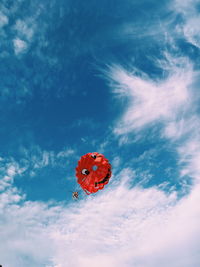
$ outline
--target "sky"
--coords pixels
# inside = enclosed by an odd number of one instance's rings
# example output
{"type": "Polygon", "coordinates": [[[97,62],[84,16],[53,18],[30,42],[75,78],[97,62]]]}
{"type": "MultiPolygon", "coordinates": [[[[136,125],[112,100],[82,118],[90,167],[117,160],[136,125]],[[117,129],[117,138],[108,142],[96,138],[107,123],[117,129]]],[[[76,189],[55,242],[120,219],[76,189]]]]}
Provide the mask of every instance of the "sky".
{"type": "Polygon", "coordinates": [[[170,1],[142,0],[90,0],[86,1],[76,0],[1,0],[0,5],[0,205],[0,263],[4,267],[84,267],[88,266],[99,267],[196,267],[200,266],[200,128],[200,30],[200,2],[196,0],[174,0],[170,1]],[[80,157],[89,152],[102,152],[112,165],[112,177],[103,190],[87,196],[76,182],[75,169],[80,157]],[[79,191],[79,200],[72,200],[72,191],[79,191]]]}

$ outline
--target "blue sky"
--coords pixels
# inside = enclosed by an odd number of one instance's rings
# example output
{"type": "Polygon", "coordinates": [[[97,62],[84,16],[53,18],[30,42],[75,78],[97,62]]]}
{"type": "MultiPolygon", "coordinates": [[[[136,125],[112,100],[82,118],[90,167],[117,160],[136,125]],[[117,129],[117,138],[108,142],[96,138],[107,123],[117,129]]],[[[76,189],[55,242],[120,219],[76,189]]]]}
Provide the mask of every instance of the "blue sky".
{"type": "Polygon", "coordinates": [[[200,133],[199,82],[200,32],[198,26],[200,22],[200,3],[196,0],[155,1],[151,0],[135,1],[73,1],[3,0],[0,5],[0,106],[1,110],[0,145],[0,229],[1,236],[0,264],[7,267],[72,267],[76,266],[135,267],[154,267],[158,266],[187,267],[195,267],[200,265],[199,193],[200,164],[200,133]],[[113,177],[104,190],[90,196],[85,195],[76,183],[75,168],[80,157],[84,154],[96,151],[103,153],[112,163],[113,177]],[[79,190],[80,196],[78,201],[72,200],[71,192],[79,190]]]}

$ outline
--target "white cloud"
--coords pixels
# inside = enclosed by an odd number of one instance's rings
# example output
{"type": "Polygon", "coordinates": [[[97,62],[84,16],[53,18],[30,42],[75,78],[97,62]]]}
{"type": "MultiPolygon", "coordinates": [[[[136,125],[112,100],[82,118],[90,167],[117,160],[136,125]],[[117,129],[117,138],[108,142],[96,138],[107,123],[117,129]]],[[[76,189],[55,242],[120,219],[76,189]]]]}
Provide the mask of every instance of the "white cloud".
{"type": "Polygon", "coordinates": [[[7,16],[1,12],[0,13],[0,28],[3,27],[8,24],[9,20],[7,16]]]}
{"type": "Polygon", "coordinates": [[[161,121],[163,122],[174,121],[181,112],[185,112],[189,107],[191,102],[191,95],[189,89],[189,87],[193,81],[194,74],[188,61],[185,59],[186,68],[182,68],[182,66],[172,66],[169,75],[165,80],[153,81],[143,73],[139,76],[129,72],[119,66],[111,66],[110,78],[114,84],[112,84],[114,93],[118,94],[121,97],[128,97],[129,101],[128,108],[115,129],[115,134],[123,134],[139,129],[152,123],[161,121]]]}
{"type": "Polygon", "coordinates": [[[193,13],[197,11],[198,9],[199,0],[174,0],[172,3],[173,8],[175,8],[175,11],[178,12],[183,13],[185,15],[193,13]]]}
{"type": "Polygon", "coordinates": [[[26,42],[18,38],[17,38],[13,40],[14,50],[16,55],[23,53],[26,51],[28,46],[26,42]]]}
{"type": "Polygon", "coordinates": [[[118,167],[120,167],[121,162],[121,158],[118,156],[114,157],[114,159],[112,161],[112,168],[114,169],[118,169],[118,167]]]}
{"type": "Polygon", "coordinates": [[[15,24],[14,28],[17,32],[17,33],[20,37],[24,38],[28,41],[30,42],[31,41],[34,34],[34,27],[35,29],[34,22],[32,21],[26,20],[26,21],[18,19],[15,24]]]}
{"type": "MultiPolygon", "coordinates": [[[[40,49],[48,44],[48,42],[45,38],[45,33],[49,23],[45,23],[46,18],[48,20],[51,16],[51,12],[45,13],[48,8],[48,4],[42,4],[41,1],[36,1],[29,3],[25,10],[21,10],[22,2],[18,0],[13,3],[13,4],[8,6],[6,3],[0,3],[0,26],[1,44],[4,50],[1,53],[0,57],[6,57],[11,53],[10,48],[12,43],[16,55],[22,54],[27,52],[33,40],[38,44],[34,47],[34,51],[38,56],[45,57],[41,53],[40,49]],[[11,24],[8,23],[11,18],[11,24]],[[42,23],[39,22],[42,18],[42,23]],[[4,26],[8,25],[8,27],[4,26]]],[[[46,58],[50,61],[52,59],[46,58]]],[[[50,3],[53,7],[54,4],[50,3]]],[[[51,10],[51,8],[48,9],[51,10]]]]}
{"type": "Polygon", "coordinates": [[[194,178],[199,182],[200,180],[200,138],[195,138],[197,139],[192,138],[178,148],[178,150],[180,157],[180,163],[183,164],[184,164],[184,166],[181,173],[183,175],[188,175],[194,178]]]}
{"type": "Polygon", "coordinates": [[[8,204],[4,208],[4,212],[1,216],[1,222],[0,229],[2,242],[0,247],[1,263],[4,266],[12,267],[17,266],[44,266],[49,261],[48,259],[52,252],[51,249],[51,243],[49,243],[48,233],[48,229],[46,226],[48,223],[48,216],[55,216],[53,210],[45,210],[44,206],[37,203],[26,203],[22,206],[14,202],[6,203],[8,204]]]}
{"type": "Polygon", "coordinates": [[[56,156],[58,158],[65,158],[69,157],[75,153],[76,152],[72,149],[65,149],[65,150],[58,152],[56,156]]]}
{"type": "Polygon", "coordinates": [[[199,29],[200,21],[200,17],[198,7],[199,1],[197,0],[191,0],[183,1],[177,0],[173,2],[172,3],[172,9],[181,14],[183,18],[183,22],[178,25],[177,28],[178,33],[182,34],[186,39],[188,42],[199,48],[200,48],[200,33],[199,29]]]}
{"type": "Polygon", "coordinates": [[[199,119],[197,115],[189,114],[189,116],[179,118],[178,120],[169,122],[166,126],[164,130],[163,135],[164,136],[171,139],[176,140],[180,139],[180,138],[189,136],[191,140],[191,137],[196,138],[198,134],[198,130],[200,127],[200,123],[199,119]]]}
{"type": "Polygon", "coordinates": [[[28,47],[30,44],[33,38],[35,32],[36,22],[33,16],[31,18],[24,20],[18,19],[15,24],[13,28],[15,30],[16,34],[16,36],[14,40],[13,41],[15,53],[16,55],[26,52],[28,47]]]}
{"type": "Polygon", "coordinates": [[[194,17],[189,18],[183,28],[183,32],[187,41],[194,45],[195,46],[199,48],[200,48],[200,33],[199,29],[200,21],[200,15],[197,15],[194,17]]]}
{"type": "Polygon", "coordinates": [[[39,146],[35,145],[36,146],[33,146],[29,149],[25,148],[21,148],[22,156],[23,154],[23,159],[21,160],[22,164],[24,163],[27,168],[31,166],[34,170],[38,169],[43,168],[49,165],[54,166],[58,164],[60,160],[64,159],[66,160],[73,156],[75,154],[75,150],[68,148],[62,150],[56,153],[57,152],[52,151],[42,150],[39,146]]]}
{"type": "Polygon", "coordinates": [[[10,186],[12,185],[14,177],[23,173],[25,169],[20,167],[19,164],[12,159],[6,160],[3,158],[1,158],[0,163],[0,191],[3,192],[8,189],[10,190],[10,186]]]}

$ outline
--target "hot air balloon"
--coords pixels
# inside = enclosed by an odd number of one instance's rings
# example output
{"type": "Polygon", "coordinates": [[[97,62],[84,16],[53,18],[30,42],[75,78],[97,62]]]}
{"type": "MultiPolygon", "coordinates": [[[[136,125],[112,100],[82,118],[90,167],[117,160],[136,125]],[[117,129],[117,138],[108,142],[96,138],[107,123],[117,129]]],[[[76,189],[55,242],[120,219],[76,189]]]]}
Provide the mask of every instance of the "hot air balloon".
{"type": "Polygon", "coordinates": [[[111,176],[111,166],[108,160],[109,159],[106,159],[104,155],[96,152],[92,153],[88,153],[82,156],[78,162],[78,166],[76,168],[76,173],[77,181],[85,192],[87,194],[95,193],[99,190],[102,190],[107,183],[108,183],[111,176]]]}

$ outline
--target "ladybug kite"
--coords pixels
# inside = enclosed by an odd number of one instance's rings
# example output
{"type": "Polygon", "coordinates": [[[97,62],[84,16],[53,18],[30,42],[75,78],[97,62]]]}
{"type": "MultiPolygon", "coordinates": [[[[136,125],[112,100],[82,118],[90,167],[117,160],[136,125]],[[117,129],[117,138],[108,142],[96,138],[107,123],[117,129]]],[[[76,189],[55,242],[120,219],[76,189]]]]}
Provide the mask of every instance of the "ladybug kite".
{"type": "Polygon", "coordinates": [[[102,190],[107,183],[108,183],[111,176],[111,166],[109,162],[104,156],[105,155],[95,152],[93,153],[88,153],[82,156],[78,162],[78,166],[76,168],[76,173],[77,181],[85,192],[87,194],[95,193],[99,190],[102,190]]]}

